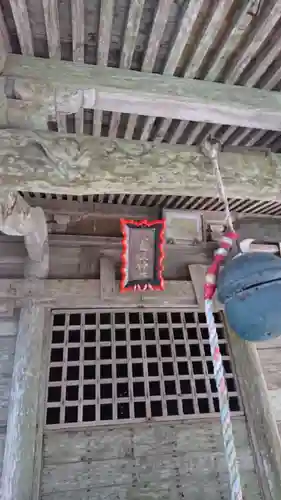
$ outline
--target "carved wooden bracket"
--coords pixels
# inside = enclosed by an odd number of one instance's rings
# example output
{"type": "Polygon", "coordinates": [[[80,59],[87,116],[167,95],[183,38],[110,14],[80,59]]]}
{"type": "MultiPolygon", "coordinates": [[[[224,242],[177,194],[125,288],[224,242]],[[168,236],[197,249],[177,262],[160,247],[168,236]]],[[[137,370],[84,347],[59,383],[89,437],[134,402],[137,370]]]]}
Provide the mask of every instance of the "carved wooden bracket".
{"type": "Polygon", "coordinates": [[[25,270],[28,277],[32,277],[43,278],[47,276],[49,268],[49,255],[48,234],[46,218],[42,207],[30,207],[18,192],[7,192],[2,195],[0,202],[0,229],[3,233],[14,236],[23,236],[29,259],[28,259],[25,270]]]}

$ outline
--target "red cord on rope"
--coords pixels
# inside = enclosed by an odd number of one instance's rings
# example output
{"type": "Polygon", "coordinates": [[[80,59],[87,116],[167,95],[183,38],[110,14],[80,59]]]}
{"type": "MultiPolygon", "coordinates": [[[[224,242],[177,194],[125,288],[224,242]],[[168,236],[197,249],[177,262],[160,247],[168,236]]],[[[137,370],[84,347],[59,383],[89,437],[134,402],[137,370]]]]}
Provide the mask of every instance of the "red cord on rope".
{"type": "Polygon", "coordinates": [[[214,255],[214,259],[212,263],[209,267],[207,271],[205,284],[204,289],[204,299],[212,299],[216,290],[216,285],[217,277],[219,270],[221,264],[227,255],[229,251],[232,246],[234,240],[238,239],[238,234],[229,230],[222,238],[220,243],[220,247],[215,251],[214,255]]]}

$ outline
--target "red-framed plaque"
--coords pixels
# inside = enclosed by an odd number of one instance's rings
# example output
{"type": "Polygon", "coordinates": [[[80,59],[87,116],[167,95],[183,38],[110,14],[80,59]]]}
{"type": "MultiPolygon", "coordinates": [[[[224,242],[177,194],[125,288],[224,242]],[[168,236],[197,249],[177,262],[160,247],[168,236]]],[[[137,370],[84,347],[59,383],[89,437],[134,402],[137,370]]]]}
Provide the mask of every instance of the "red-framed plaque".
{"type": "Polygon", "coordinates": [[[137,221],[120,219],[121,229],[123,237],[122,245],[121,281],[120,286],[121,292],[130,291],[142,291],[151,290],[160,291],[164,290],[163,268],[164,252],[165,220],[159,220],[149,221],[145,220],[137,221]]]}

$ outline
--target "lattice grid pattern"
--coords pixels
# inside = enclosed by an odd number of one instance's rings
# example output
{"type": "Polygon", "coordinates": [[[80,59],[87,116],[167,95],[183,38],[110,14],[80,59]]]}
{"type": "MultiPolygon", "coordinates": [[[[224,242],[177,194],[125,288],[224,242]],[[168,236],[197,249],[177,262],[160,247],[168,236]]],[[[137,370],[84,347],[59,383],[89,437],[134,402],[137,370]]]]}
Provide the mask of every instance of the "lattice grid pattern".
{"type": "MultiPolygon", "coordinates": [[[[123,423],[127,421],[170,420],[209,416],[219,416],[219,404],[214,377],[205,315],[203,313],[174,311],[166,312],[153,311],[147,312],[135,311],[102,311],[77,310],[73,311],[55,311],[53,315],[52,340],[50,356],[46,424],[52,428],[71,425],[85,425],[123,423]]],[[[221,318],[218,314],[216,319],[230,399],[230,408],[233,413],[241,415],[239,399],[221,318]]]]}

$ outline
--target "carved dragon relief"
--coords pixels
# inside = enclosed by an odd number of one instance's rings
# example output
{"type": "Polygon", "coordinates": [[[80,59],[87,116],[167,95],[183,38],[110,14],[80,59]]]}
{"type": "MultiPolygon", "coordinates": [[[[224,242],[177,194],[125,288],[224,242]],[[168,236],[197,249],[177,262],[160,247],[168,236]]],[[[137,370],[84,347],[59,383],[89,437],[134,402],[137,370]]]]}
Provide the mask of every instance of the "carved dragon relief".
{"type": "Polygon", "coordinates": [[[8,235],[15,236],[23,236],[29,259],[28,260],[25,269],[25,273],[27,277],[43,278],[47,276],[49,268],[49,256],[48,233],[46,218],[42,207],[30,207],[19,193],[15,192],[8,192],[1,196],[0,207],[0,231],[8,235]]]}

